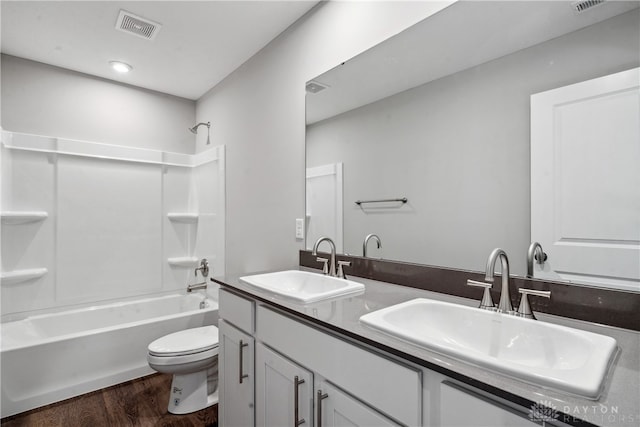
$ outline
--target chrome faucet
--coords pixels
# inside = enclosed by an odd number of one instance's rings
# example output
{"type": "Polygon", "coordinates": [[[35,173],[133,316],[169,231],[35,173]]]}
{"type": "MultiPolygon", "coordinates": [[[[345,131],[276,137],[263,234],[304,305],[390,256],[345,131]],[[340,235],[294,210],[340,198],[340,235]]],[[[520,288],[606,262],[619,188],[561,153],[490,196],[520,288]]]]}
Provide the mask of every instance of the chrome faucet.
{"type": "Polygon", "coordinates": [[[200,262],[200,266],[194,269],[194,274],[196,278],[199,270],[205,279],[206,280],[200,283],[192,284],[187,286],[187,292],[191,292],[195,290],[206,289],[207,287],[206,277],[209,275],[209,265],[207,259],[203,258],[200,262]]]}
{"type": "Polygon", "coordinates": [[[500,258],[501,262],[502,284],[500,300],[496,311],[506,313],[513,313],[513,308],[510,297],[509,284],[509,265],[507,256],[505,251],[499,248],[495,248],[491,253],[487,261],[485,275],[485,281],[493,283],[494,277],[494,270],[497,259],[500,258]]]}
{"type": "Polygon", "coordinates": [[[196,268],[195,267],[194,274],[197,278],[197,271],[201,271],[202,276],[206,278],[208,276],[209,272],[209,266],[208,262],[206,258],[203,258],[200,262],[200,266],[196,268]]]}
{"type": "MultiPolygon", "coordinates": [[[[518,293],[522,294],[518,310],[514,312],[510,297],[509,282],[509,265],[507,256],[505,251],[499,248],[495,248],[491,253],[487,262],[485,276],[485,282],[479,282],[471,279],[467,280],[467,285],[471,286],[484,288],[483,298],[479,306],[479,308],[517,316],[535,320],[528,298],[529,295],[540,297],[550,298],[552,292],[530,289],[520,288],[518,293]],[[491,297],[490,290],[493,284],[495,271],[495,263],[499,257],[501,261],[502,271],[502,284],[500,300],[498,307],[496,308],[491,297]]],[[[541,246],[535,242],[530,246],[528,258],[533,259],[534,254],[539,250],[538,260],[543,259],[543,254],[541,246]]]]}
{"type": "Polygon", "coordinates": [[[365,238],[363,244],[363,257],[367,257],[367,247],[368,241],[372,238],[374,238],[377,242],[377,248],[381,248],[381,241],[379,237],[375,234],[368,234],[365,238]]]}
{"type": "Polygon", "coordinates": [[[195,291],[193,290],[207,289],[207,283],[205,280],[204,282],[193,284],[187,286],[187,292],[189,293],[195,291]]]}
{"type": "Polygon", "coordinates": [[[469,279],[467,281],[467,285],[476,287],[480,287],[484,289],[482,299],[479,308],[492,311],[496,311],[497,310],[491,296],[490,291],[494,283],[481,282],[469,279]]]}
{"type": "Polygon", "coordinates": [[[543,252],[542,246],[537,242],[532,242],[528,249],[527,254],[527,278],[534,278],[534,261],[541,265],[547,260],[547,254],[543,252]]]}
{"type": "Polygon", "coordinates": [[[537,290],[521,288],[520,287],[519,292],[522,296],[521,297],[520,304],[518,310],[515,314],[516,316],[523,317],[528,319],[537,320],[531,308],[528,298],[529,295],[533,296],[542,297],[549,299],[551,296],[551,291],[545,291],[537,290]]]}
{"type": "Polygon", "coordinates": [[[329,265],[327,269],[327,260],[323,258],[317,258],[317,261],[321,262],[325,262],[325,268],[323,271],[324,273],[329,275],[335,277],[337,276],[336,265],[336,248],[334,242],[330,238],[325,236],[326,237],[320,237],[315,243],[312,250],[312,255],[317,257],[317,250],[319,245],[324,241],[328,242],[331,248],[331,253],[329,261],[328,259],[329,265]]]}

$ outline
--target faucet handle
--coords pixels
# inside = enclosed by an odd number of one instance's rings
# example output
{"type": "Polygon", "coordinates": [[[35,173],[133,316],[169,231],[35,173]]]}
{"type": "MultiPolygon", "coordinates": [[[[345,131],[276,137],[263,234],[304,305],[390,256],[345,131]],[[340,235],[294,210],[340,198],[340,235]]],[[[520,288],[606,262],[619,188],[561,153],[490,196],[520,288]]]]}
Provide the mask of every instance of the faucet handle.
{"type": "Polygon", "coordinates": [[[535,320],[536,319],[530,307],[528,297],[529,295],[541,297],[550,298],[552,292],[548,291],[542,291],[524,288],[520,288],[518,293],[522,294],[519,307],[516,313],[517,316],[535,320]]]}
{"type": "Polygon", "coordinates": [[[320,257],[318,257],[317,256],[316,261],[324,263],[323,266],[323,274],[328,274],[328,265],[329,259],[320,257]]]}
{"type": "Polygon", "coordinates": [[[342,261],[338,260],[337,262],[338,266],[338,270],[337,274],[339,278],[347,279],[347,278],[344,272],[344,268],[342,267],[350,267],[351,265],[351,261],[342,261]]]}
{"type": "Polygon", "coordinates": [[[483,296],[479,308],[493,311],[496,309],[489,290],[493,287],[493,283],[475,281],[470,279],[468,279],[466,284],[469,286],[484,288],[483,296]]]}
{"type": "Polygon", "coordinates": [[[194,269],[194,276],[198,277],[197,276],[197,271],[201,271],[202,276],[205,278],[208,276],[209,272],[209,264],[206,258],[203,258],[200,262],[200,266],[194,269]]]}

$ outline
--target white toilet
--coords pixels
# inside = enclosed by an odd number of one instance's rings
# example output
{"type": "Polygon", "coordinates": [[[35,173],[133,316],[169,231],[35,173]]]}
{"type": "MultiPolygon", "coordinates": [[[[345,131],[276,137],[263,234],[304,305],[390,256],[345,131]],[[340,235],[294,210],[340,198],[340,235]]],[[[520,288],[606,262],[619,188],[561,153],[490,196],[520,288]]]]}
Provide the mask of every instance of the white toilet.
{"type": "Polygon", "coordinates": [[[218,402],[218,383],[217,379],[218,367],[218,329],[214,326],[206,326],[181,331],[164,336],[149,344],[147,359],[151,368],[159,372],[173,374],[168,410],[172,414],[185,414],[206,408],[218,402]]]}

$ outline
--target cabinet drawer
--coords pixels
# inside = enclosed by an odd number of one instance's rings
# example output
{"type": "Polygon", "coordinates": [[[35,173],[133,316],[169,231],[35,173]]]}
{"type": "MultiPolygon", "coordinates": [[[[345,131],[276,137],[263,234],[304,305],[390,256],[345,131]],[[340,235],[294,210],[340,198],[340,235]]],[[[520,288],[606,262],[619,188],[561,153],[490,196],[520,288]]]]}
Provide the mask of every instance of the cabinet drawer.
{"type": "Polygon", "coordinates": [[[325,381],[322,381],[317,385],[319,397],[315,403],[320,406],[317,411],[322,417],[321,427],[336,427],[346,425],[357,427],[365,427],[369,426],[382,427],[400,427],[400,425],[388,419],[374,410],[341,391],[330,383],[325,381]]]}
{"type": "Polygon", "coordinates": [[[252,334],[254,331],[254,302],[246,298],[240,296],[225,289],[219,289],[219,317],[229,323],[246,332],[252,334]]]}
{"type": "Polygon", "coordinates": [[[256,337],[273,348],[326,379],[370,406],[403,424],[412,426],[421,425],[422,415],[422,375],[421,371],[396,362],[345,340],[259,305],[256,310],[257,322],[256,337]]]}
{"type": "Polygon", "coordinates": [[[440,425],[443,427],[495,427],[501,426],[516,427],[534,427],[542,425],[529,420],[524,414],[517,413],[513,410],[505,407],[498,402],[494,402],[482,396],[460,387],[452,383],[446,381],[441,384],[441,403],[440,414],[441,420],[440,425]]]}

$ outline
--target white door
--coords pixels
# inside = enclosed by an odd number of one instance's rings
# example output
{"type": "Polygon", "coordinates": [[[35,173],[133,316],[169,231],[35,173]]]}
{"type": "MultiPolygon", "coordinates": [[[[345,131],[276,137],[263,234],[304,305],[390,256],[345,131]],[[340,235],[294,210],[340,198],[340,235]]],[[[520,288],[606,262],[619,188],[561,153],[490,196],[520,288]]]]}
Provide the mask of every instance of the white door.
{"type": "Polygon", "coordinates": [[[220,427],[250,427],[254,425],[254,365],[253,361],[254,349],[254,341],[252,337],[240,331],[222,320],[218,324],[220,335],[219,371],[220,407],[220,427]]]}
{"type": "MultiPolygon", "coordinates": [[[[373,426],[380,427],[393,427],[399,425],[363,403],[353,398],[328,382],[324,381],[320,381],[317,388],[316,395],[316,427],[369,427],[373,426]]],[[[378,386],[385,387],[385,384],[378,384],[378,386]]]]}
{"type": "Polygon", "coordinates": [[[269,427],[296,426],[312,426],[313,404],[313,377],[310,371],[303,368],[260,343],[256,343],[256,425],[269,427]]]}
{"type": "MultiPolygon", "coordinates": [[[[307,218],[306,247],[310,250],[315,242],[319,237],[326,236],[331,238],[335,244],[337,253],[343,253],[343,163],[335,163],[306,169],[306,212],[307,218]]],[[[328,249],[323,246],[323,250],[328,249]]]]}
{"type": "Polygon", "coordinates": [[[531,99],[531,240],[540,242],[548,256],[549,265],[561,278],[578,283],[588,283],[640,291],[640,69],[626,71],[533,95],[531,99]]]}

